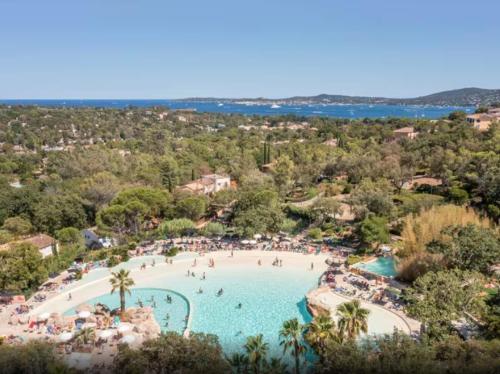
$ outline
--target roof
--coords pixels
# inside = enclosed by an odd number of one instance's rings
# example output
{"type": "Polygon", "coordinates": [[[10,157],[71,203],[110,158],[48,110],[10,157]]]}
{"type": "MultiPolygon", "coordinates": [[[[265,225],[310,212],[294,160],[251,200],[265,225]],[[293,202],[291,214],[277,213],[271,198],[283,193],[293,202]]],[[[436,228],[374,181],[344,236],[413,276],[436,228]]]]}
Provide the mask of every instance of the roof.
{"type": "Polygon", "coordinates": [[[396,133],[412,133],[414,132],[414,128],[412,127],[402,127],[404,128],[397,129],[392,132],[396,133]]]}
{"type": "Polygon", "coordinates": [[[52,245],[55,241],[55,239],[45,234],[38,234],[38,235],[25,239],[20,242],[24,243],[28,243],[32,244],[38,248],[40,249],[45,248],[52,245]]]}
{"type": "Polygon", "coordinates": [[[8,243],[1,246],[0,245],[0,250],[4,250],[3,251],[11,249],[13,245],[21,244],[24,243],[28,243],[33,245],[39,249],[42,249],[51,246],[55,241],[55,239],[45,234],[39,234],[34,236],[13,242],[8,243]]]}
{"type": "Polygon", "coordinates": [[[467,118],[472,119],[477,119],[486,121],[490,121],[495,119],[495,116],[490,114],[479,113],[475,113],[475,114],[468,115],[467,118]]]}

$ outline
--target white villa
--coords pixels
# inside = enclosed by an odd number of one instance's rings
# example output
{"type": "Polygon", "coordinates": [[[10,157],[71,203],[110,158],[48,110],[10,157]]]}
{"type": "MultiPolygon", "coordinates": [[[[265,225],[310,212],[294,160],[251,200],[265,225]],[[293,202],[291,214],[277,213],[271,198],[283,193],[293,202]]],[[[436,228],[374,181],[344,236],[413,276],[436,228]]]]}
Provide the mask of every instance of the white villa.
{"type": "Polygon", "coordinates": [[[209,195],[217,192],[223,190],[231,188],[231,181],[230,176],[215,174],[207,174],[209,175],[204,175],[200,178],[184,185],[179,188],[180,190],[190,192],[196,194],[200,194],[209,195]]]}

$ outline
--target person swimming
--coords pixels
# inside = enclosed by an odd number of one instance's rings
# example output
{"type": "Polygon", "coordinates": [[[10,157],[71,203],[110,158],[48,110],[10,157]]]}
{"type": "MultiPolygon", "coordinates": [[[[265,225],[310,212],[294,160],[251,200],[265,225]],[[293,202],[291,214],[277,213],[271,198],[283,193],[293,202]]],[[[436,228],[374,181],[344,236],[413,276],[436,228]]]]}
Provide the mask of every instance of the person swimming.
{"type": "Polygon", "coordinates": [[[237,305],[237,309],[241,309],[242,307],[242,303],[240,303],[237,305]]]}
{"type": "Polygon", "coordinates": [[[217,293],[217,296],[222,296],[224,291],[223,291],[222,287],[217,293]]]}
{"type": "Polygon", "coordinates": [[[202,288],[200,287],[198,291],[198,294],[202,294],[203,292],[202,288]]]}

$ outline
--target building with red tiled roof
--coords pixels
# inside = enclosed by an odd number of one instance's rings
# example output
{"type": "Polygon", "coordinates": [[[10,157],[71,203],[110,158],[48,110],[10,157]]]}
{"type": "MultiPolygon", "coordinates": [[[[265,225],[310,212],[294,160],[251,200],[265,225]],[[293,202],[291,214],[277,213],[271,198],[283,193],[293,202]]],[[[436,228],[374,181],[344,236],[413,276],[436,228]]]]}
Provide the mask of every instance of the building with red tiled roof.
{"type": "Polygon", "coordinates": [[[58,252],[58,244],[56,240],[48,235],[44,234],[39,234],[20,240],[8,243],[0,246],[0,251],[9,250],[18,244],[26,243],[31,244],[37,248],[44,258],[52,255],[54,251],[58,252]]]}

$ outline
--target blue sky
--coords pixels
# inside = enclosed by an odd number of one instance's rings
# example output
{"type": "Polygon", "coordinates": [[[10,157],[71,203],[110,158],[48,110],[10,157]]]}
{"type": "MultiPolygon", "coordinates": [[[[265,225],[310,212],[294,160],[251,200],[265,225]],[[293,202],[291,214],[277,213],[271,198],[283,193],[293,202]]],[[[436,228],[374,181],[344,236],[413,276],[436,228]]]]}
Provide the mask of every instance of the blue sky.
{"type": "Polygon", "coordinates": [[[397,97],[410,97],[448,89],[467,87],[500,88],[500,0],[281,0],[99,0],[0,0],[0,98],[175,98],[197,96],[242,97],[281,97],[325,93],[355,95],[375,95],[397,97]]]}

